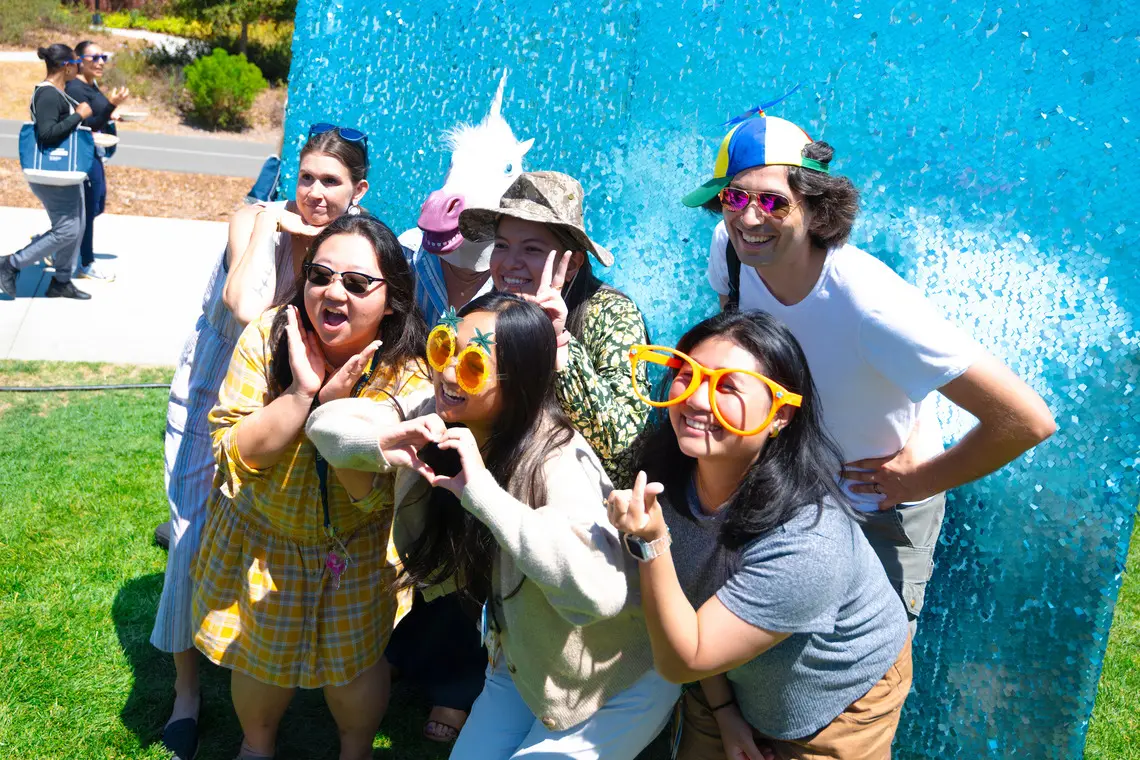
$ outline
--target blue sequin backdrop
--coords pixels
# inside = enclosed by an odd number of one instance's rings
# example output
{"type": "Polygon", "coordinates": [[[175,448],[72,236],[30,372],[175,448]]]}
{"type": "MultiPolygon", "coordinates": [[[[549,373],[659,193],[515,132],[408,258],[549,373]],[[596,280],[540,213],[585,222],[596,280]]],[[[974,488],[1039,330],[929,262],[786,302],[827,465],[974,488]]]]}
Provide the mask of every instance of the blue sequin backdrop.
{"type": "MultiPolygon", "coordinates": [[[[833,170],[850,176],[863,193],[863,211],[851,241],[881,257],[1043,394],[1060,424],[1055,437],[1001,472],[953,493],[915,648],[915,682],[896,741],[898,757],[1080,757],[1137,503],[1137,476],[1140,283],[1137,279],[1140,179],[1126,161],[1140,153],[1136,16],[1126,2],[1022,0],[811,2],[572,2],[300,0],[288,98],[285,187],[291,189],[307,125],[318,120],[358,126],[371,135],[372,187],[365,205],[399,231],[413,226],[425,196],[442,184],[448,156],[438,136],[446,126],[483,117],[503,67],[511,70],[502,111],[520,139],[535,137],[526,168],[565,170],[585,185],[588,229],[618,257],[607,277],[641,304],[656,338],[670,341],[716,306],[704,275],[713,216],[681,207],[679,196],[709,175],[724,120],[801,82],[803,89],[770,112],[795,121],[838,151],[833,170]]],[[[942,403],[939,409],[950,441],[967,430],[971,420],[942,403]]]]}

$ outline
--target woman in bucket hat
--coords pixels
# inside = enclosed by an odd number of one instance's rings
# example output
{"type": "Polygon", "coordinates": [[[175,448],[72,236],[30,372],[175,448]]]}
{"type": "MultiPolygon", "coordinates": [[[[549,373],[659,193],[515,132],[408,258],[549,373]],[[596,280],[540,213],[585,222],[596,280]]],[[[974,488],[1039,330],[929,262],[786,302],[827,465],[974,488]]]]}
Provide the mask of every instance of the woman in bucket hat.
{"type": "Polygon", "coordinates": [[[583,188],[576,179],[557,171],[524,172],[507,190],[496,208],[467,208],[460,215],[460,231],[470,240],[495,240],[490,266],[495,288],[537,302],[551,318],[559,338],[557,394],[565,413],[599,456],[609,477],[619,486],[628,483],[627,449],[644,425],[646,414],[629,384],[627,353],[629,345],[647,342],[646,326],[640,310],[628,296],[604,284],[592,271],[591,257],[606,268],[615,261],[610,251],[590,238],[583,225],[583,188]]]}

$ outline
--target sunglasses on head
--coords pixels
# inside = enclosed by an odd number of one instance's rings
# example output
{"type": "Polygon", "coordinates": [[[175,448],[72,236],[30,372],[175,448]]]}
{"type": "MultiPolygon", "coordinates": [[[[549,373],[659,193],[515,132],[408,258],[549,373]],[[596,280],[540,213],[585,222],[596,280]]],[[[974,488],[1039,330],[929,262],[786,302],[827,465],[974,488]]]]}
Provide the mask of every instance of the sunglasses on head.
{"type": "Polygon", "coordinates": [[[335,276],[339,276],[344,288],[348,293],[359,296],[365,295],[374,283],[385,283],[384,278],[372,276],[357,272],[337,272],[323,265],[308,262],[303,265],[306,281],[311,285],[319,287],[327,286],[331,284],[335,276]]]}
{"type": "Polygon", "coordinates": [[[107,54],[91,54],[81,56],[81,60],[86,60],[94,63],[97,62],[105,62],[109,60],[110,56],[107,54]]]}
{"type": "Polygon", "coordinates": [[[750,192],[742,189],[731,187],[725,187],[719,192],[718,197],[723,207],[735,212],[743,211],[748,206],[750,202],[755,201],[759,211],[764,215],[777,219],[785,219],[799,204],[777,193],[769,192],[750,192]]]}
{"type": "Polygon", "coordinates": [[[318,123],[312,124],[309,131],[309,137],[326,133],[332,131],[336,131],[339,136],[345,140],[352,142],[357,142],[367,144],[367,135],[361,131],[353,128],[343,127],[329,123],[318,123]]]}

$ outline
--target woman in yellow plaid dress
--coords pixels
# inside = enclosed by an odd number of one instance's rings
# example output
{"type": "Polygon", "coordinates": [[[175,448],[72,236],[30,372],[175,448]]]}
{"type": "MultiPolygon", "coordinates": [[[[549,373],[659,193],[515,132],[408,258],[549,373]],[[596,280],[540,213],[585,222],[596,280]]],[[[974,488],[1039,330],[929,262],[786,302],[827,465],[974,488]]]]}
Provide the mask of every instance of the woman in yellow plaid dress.
{"type": "Polygon", "coordinates": [[[393,417],[433,392],[420,360],[426,331],[414,303],[414,277],[391,230],[369,216],[345,216],[334,221],[314,240],[295,296],[289,304],[267,311],[243,331],[210,421],[218,470],[200,551],[194,567],[195,645],[214,662],[232,670],[232,700],[245,734],[240,757],[272,757],[279,723],[296,687],[322,689],[339,728],[342,760],[370,757],[373,739],[387,705],[390,674],[382,654],[396,620],[406,609],[394,592],[396,569],[388,554],[394,501],[392,477],[333,470],[319,461],[302,428],[317,404],[355,394],[387,405],[393,417]]]}

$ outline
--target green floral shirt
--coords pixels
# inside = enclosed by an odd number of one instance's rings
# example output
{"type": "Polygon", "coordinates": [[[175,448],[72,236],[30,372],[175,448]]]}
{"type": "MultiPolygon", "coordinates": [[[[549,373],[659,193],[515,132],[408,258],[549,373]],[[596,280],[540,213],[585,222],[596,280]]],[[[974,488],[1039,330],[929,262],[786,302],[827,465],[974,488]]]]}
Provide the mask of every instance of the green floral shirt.
{"type": "Polygon", "coordinates": [[[564,411],[598,456],[616,488],[629,488],[633,479],[628,460],[628,449],[641,430],[647,418],[649,407],[640,401],[633,391],[628,353],[631,344],[648,342],[643,318],[637,306],[626,295],[603,288],[588,301],[582,341],[570,338],[568,365],[560,372],[557,393],[564,411]]]}

